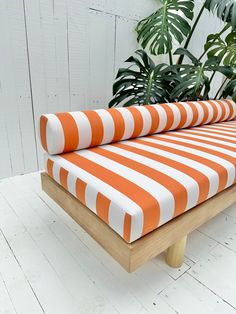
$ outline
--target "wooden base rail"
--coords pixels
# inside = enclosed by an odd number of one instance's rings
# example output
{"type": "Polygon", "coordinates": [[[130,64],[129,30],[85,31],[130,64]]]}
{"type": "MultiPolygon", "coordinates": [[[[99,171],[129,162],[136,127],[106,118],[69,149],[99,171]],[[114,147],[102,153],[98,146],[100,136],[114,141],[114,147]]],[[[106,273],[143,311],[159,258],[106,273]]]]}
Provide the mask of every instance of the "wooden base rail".
{"type": "Polygon", "coordinates": [[[46,173],[41,173],[42,189],[60,206],[91,236],[128,272],[132,272],[149,260],[167,250],[166,261],[171,267],[180,267],[183,263],[185,247],[188,234],[202,225],[235,202],[236,202],[236,184],[208,200],[174,219],[145,236],[132,243],[127,243],[114,231],[96,215],[61,186],[46,173]]]}

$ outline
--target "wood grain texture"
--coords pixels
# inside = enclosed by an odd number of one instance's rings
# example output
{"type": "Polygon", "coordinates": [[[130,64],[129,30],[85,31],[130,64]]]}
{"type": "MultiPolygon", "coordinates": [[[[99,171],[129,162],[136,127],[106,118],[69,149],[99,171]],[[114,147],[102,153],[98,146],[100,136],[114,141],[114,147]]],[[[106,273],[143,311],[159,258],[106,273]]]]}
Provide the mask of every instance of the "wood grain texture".
{"type": "Polygon", "coordinates": [[[85,206],[80,203],[77,199],[58,184],[45,173],[41,173],[42,189],[55,201],[89,234],[118,262],[129,272],[133,272],[149,260],[160,254],[175,243],[181,238],[185,236],[202,225],[222,211],[231,205],[236,202],[236,185],[233,186],[213,197],[209,200],[191,210],[176,218],[154,231],[132,243],[127,243],[97,216],[85,206]]]}
{"type": "Polygon", "coordinates": [[[185,236],[180,239],[177,242],[167,249],[166,256],[166,261],[168,265],[174,268],[178,268],[182,266],[183,264],[185,251],[187,240],[187,236],[185,236]]]}

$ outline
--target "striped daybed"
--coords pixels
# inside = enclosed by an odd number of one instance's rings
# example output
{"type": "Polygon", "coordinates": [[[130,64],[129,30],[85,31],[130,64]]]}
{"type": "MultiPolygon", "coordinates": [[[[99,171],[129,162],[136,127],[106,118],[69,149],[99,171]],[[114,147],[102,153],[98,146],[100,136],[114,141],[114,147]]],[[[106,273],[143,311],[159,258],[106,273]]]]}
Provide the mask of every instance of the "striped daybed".
{"type": "Polygon", "coordinates": [[[236,201],[235,186],[236,168],[236,104],[231,100],[223,100],[153,105],[124,108],[93,110],[42,115],[40,121],[41,144],[46,152],[45,165],[46,172],[42,174],[42,185],[44,190],[63,208],[128,271],[133,271],[149,259],[167,249],[167,264],[178,268],[182,263],[187,234],[197,228],[236,201]]]}

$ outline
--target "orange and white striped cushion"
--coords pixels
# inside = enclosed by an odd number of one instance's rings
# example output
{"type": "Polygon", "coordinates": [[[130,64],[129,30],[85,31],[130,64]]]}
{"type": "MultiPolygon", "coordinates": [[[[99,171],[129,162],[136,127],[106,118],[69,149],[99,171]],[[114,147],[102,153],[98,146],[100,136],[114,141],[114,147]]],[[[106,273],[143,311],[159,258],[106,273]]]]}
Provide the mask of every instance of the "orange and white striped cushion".
{"type": "Polygon", "coordinates": [[[142,106],[135,106],[127,108],[118,108],[82,111],[78,112],[48,114],[41,116],[40,125],[41,143],[45,150],[50,154],[59,154],[65,152],[73,151],[128,139],[140,137],[165,131],[191,127],[206,124],[211,124],[216,122],[232,120],[236,115],[236,104],[230,100],[222,101],[208,101],[181,103],[166,104],[142,106]]]}
{"type": "Polygon", "coordinates": [[[236,121],[227,122],[169,132],[96,147],[55,156],[46,155],[46,168],[50,176],[76,197],[103,220],[122,237],[128,242],[132,242],[230,186],[235,183],[236,175],[236,121]]]}

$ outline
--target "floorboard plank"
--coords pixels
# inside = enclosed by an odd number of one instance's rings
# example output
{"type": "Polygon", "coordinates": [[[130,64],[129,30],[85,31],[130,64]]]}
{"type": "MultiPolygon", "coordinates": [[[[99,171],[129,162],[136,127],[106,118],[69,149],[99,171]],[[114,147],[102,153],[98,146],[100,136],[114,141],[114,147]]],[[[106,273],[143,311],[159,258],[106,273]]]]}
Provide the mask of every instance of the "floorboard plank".
{"type": "MultiPolygon", "coordinates": [[[[38,213],[44,222],[49,225],[52,231],[68,250],[75,259],[76,259],[80,266],[94,284],[100,289],[102,289],[103,292],[115,307],[122,313],[138,313],[143,308],[149,306],[153,307],[153,302],[149,301],[147,305],[145,302],[140,302],[140,299],[133,295],[127,288],[127,281],[123,284],[120,283],[120,275],[111,274],[103,264],[95,257],[91,253],[85,245],[81,243],[80,239],[66,227],[56,215],[52,217],[47,215],[49,209],[41,199],[36,199],[36,194],[25,194],[24,199],[28,201],[31,208],[39,207],[41,209],[38,213]],[[124,290],[128,291],[124,295],[124,290]]],[[[155,292],[156,293],[160,291],[173,280],[165,274],[165,273],[153,265],[155,272],[158,272],[159,281],[152,281],[158,287],[155,292]]],[[[122,269],[119,271],[125,275],[123,276],[129,277],[129,275],[122,269]]],[[[148,267],[147,270],[151,277],[150,267],[148,267]]],[[[24,185],[21,181],[21,186],[25,186],[24,185]]],[[[143,279],[140,278],[140,284],[143,279]]],[[[22,179],[18,177],[18,181],[22,179]]],[[[146,277],[149,276],[147,272],[146,277]]]]}
{"type": "Polygon", "coordinates": [[[0,183],[0,244],[0,272],[0,314],[19,313],[26,314],[47,312],[45,313],[90,314],[96,313],[107,314],[119,313],[126,314],[143,314],[152,313],[175,314],[203,313],[212,314],[236,314],[236,306],[235,302],[236,288],[235,284],[236,272],[234,265],[236,264],[235,242],[236,230],[235,218],[236,205],[230,208],[191,234],[188,240],[185,262],[181,268],[174,270],[165,265],[163,254],[157,257],[132,274],[127,273],[79,226],[53,201],[41,190],[39,173],[35,173],[1,180],[0,183]],[[31,312],[27,312],[20,300],[29,298],[31,312]]]}
{"type": "Polygon", "coordinates": [[[214,314],[235,314],[235,310],[229,305],[203,285],[201,284],[191,276],[188,274],[184,274],[181,278],[172,285],[163,291],[161,295],[165,301],[177,311],[177,313],[186,314],[197,314],[201,313],[214,314]]]}
{"type": "Polygon", "coordinates": [[[233,307],[236,313],[236,286],[235,282],[236,274],[236,253],[219,244],[208,254],[203,257],[200,262],[195,264],[188,272],[192,276],[200,282],[210,290],[218,296],[224,300],[233,307]]]}
{"type": "Polygon", "coordinates": [[[0,253],[1,251],[0,260],[0,272],[7,288],[12,301],[16,310],[16,312],[21,314],[32,313],[38,314],[39,313],[44,313],[42,306],[36,296],[34,291],[32,287],[23,273],[18,261],[15,256],[11,248],[5,238],[2,232],[0,230],[0,253]]]}
{"type": "Polygon", "coordinates": [[[14,307],[12,302],[5,284],[3,280],[0,275],[0,306],[1,304],[0,310],[0,314],[16,314],[16,311],[14,307]]]}

